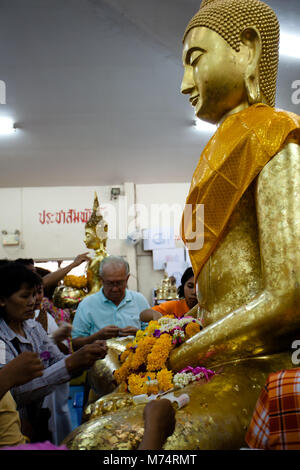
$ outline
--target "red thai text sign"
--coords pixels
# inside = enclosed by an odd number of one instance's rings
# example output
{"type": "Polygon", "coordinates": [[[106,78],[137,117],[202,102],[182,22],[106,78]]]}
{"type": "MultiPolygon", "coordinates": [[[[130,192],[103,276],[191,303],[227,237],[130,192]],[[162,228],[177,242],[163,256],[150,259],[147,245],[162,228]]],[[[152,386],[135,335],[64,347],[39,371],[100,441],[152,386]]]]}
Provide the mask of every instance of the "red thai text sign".
{"type": "Polygon", "coordinates": [[[67,224],[82,223],[86,223],[90,218],[92,213],[92,209],[84,209],[83,211],[79,211],[74,209],[62,210],[54,212],[48,211],[44,209],[43,211],[39,213],[39,223],[43,225],[46,224],[67,224]]]}

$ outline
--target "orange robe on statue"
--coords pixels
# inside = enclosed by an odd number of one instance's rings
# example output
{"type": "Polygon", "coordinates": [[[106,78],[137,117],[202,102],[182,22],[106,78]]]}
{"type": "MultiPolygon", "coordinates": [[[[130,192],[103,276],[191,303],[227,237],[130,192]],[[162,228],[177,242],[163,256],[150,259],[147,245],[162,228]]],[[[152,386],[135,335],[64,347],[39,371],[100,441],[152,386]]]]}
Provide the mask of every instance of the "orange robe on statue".
{"type": "Polygon", "coordinates": [[[282,149],[288,138],[300,145],[300,117],[295,114],[274,109],[264,104],[256,104],[240,112],[227,117],[207,144],[203,151],[193,176],[182,219],[181,226],[182,239],[189,250],[189,253],[196,281],[204,264],[208,260],[222,236],[224,229],[235,207],[251,183],[269,161],[282,149]],[[204,216],[199,209],[200,205],[204,205],[204,216]]]}

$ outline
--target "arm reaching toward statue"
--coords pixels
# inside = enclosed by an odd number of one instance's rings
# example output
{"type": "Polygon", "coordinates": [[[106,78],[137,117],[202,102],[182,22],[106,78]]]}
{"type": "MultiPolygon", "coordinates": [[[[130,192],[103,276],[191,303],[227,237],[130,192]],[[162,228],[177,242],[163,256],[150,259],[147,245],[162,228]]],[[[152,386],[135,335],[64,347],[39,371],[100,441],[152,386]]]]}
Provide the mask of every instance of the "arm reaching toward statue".
{"type": "Polygon", "coordinates": [[[147,323],[153,320],[155,321],[162,317],[163,316],[161,313],[150,308],[151,309],[146,309],[141,312],[140,315],[140,320],[147,323]]]}
{"type": "Polygon", "coordinates": [[[92,366],[96,360],[101,359],[105,357],[107,353],[107,349],[106,342],[98,340],[92,344],[86,345],[81,348],[68,357],[67,357],[65,361],[68,372],[72,374],[77,373],[82,370],[84,370],[92,366]]]}
{"type": "Polygon", "coordinates": [[[158,450],[162,448],[167,438],[174,432],[176,420],[175,419],[175,412],[170,401],[166,399],[162,399],[158,400],[153,400],[146,405],[144,409],[144,436],[137,450],[158,450]]]}
{"type": "Polygon", "coordinates": [[[256,210],[259,238],[259,243],[262,277],[262,291],[248,302],[205,328],[181,348],[171,353],[170,364],[173,370],[180,370],[192,358],[198,364],[211,365],[248,356],[261,355],[277,351],[280,346],[290,348],[295,330],[299,329],[300,323],[300,301],[299,297],[300,267],[299,241],[300,237],[300,147],[295,143],[289,142],[264,168],[257,179],[256,194],[256,210]]]}
{"type": "Polygon", "coordinates": [[[44,287],[47,286],[57,285],[59,281],[63,279],[72,269],[87,261],[90,261],[90,257],[88,256],[88,252],[85,252],[85,253],[77,255],[73,262],[64,268],[58,269],[57,271],[53,272],[50,273],[43,277],[43,281],[44,287]]]}

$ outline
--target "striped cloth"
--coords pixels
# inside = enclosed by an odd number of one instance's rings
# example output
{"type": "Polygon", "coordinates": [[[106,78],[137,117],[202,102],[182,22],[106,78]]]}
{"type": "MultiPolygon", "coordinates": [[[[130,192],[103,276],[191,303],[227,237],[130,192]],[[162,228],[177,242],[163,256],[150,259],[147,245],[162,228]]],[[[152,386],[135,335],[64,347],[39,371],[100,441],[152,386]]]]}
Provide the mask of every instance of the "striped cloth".
{"type": "Polygon", "coordinates": [[[284,450],[300,450],[300,368],[294,368],[296,369],[284,370],[276,373],[270,374],[257,402],[254,412],[246,437],[246,441],[249,447],[257,449],[284,450]]]}

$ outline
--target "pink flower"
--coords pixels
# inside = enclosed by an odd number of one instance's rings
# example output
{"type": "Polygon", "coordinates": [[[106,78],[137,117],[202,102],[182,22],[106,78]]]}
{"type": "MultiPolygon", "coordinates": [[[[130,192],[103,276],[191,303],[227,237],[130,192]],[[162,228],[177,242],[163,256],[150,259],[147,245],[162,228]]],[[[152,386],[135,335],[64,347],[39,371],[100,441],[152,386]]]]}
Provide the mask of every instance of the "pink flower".
{"type": "Polygon", "coordinates": [[[44,361],[48,361],[49,360],[51,356],[49,351],[44,351],[40,354],[40,358],[44,361]]]}
{"type": "MultiPolygon", "coordinates": [[[[206,380],[209,380],[210,377],[216,374],[215,373],[215,372],[211,370],[207,369],[203,367],[200,367],[192,368],[190,365],[179,372],[180,373],[190,372],[194,374],[192,375],[197,375],[202,374],[205,376],[206,380]]],[[[200,380],[201,378],[202,377],[197,377],[196,380],[200,380]]]]}

